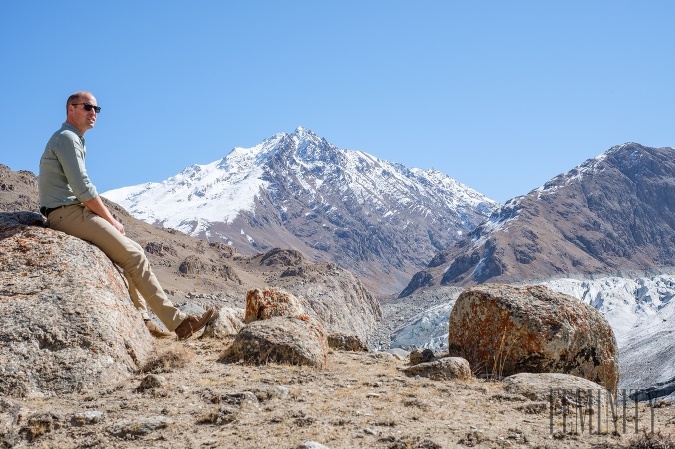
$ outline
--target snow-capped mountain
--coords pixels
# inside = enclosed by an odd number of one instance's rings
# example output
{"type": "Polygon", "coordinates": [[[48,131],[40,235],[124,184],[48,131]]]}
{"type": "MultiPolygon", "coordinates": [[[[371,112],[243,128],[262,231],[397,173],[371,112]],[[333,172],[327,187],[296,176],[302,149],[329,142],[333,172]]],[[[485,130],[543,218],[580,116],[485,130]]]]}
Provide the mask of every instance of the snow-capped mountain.
{"type": "Polygon", "coordinates": [[[470,285],[489,281],[507,283],[544,280],[557,277],[574,277],[594,275],[638,275],[663,272],[662,268],[675,266],[675,148],[652,148],[630,143],[615,147],[568,172],[558,176],[526,195],[510,200],[491,215],[489,219],[456,244],[439,252],[431,261],[426,269],[417,273],[400,296],[405,296],[419,288],[437,285],[470,285]]]}
{"type": "Polygon", "coordinates": [[[416,271],[425,266],[434,253],[452,244],[489,216],[498,204],[466,186],[435,170],[423,170],[385,161],[360,151],[339,149],[301,126],[293,134],[280,133],[251,148],[235,148],[223,159],[204,165],[194,165],[161,183],[150,183],[108,191],[102,195],[126,208],[134,216],[152,224],[175,229],[200,238],[227,242],[243,253],[261,252],[274,247],[288,247],[299,250],[314,260],[332,261],[359,274],[374,291],[387,294],[399,291],[416,271]]]}
{"type": "MultiPolygon", "coordinates": [[[[598,309],[608,321],[615,333],[619,348],[620,376],[620,388],[633,389],[653,388],[661,396],[670,395],[675,389],[675,282],[675,275],[660,275],[651,277],[633,278],[609,277],[592,280],[581,280],[569,278],[546,281],[541,283],[552,289],[575,297],[598,309]]],[[[430,348],[438,351],[447,350],[449,316],[459,292],[459,290],[445,303],[429,309],[417,315],[392,334],[392,347],[411,348],[430,348]]]]}

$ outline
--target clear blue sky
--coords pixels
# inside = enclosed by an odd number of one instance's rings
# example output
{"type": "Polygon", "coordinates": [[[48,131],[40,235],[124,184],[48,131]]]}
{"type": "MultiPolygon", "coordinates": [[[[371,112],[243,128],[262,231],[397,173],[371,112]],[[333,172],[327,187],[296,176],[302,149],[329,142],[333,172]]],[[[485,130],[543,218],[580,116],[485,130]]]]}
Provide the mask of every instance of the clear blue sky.
{"type": "Polygon", "coordinates": [[[169,178],[191,164],[206,164],[224,156],[234,147],[250,147],[277,133],[294,131],[297,126],[308,128],[340,148],[360,150],[406,166],[437,169],[500,202],[525,193],[615,145],[631,141],[650,146],[675,146],[675,36],[674,32],[675,2],[665,1],[350,1],[64,1],[10,0],[0,7],[0,85],[2,105],[0,164],[37,172],[39,158],[50,135],[64,122],[66,96],[77,90],[92,90],[102,110],[95,128],[87,133],[87,168],[99,191],[169,178]]]}

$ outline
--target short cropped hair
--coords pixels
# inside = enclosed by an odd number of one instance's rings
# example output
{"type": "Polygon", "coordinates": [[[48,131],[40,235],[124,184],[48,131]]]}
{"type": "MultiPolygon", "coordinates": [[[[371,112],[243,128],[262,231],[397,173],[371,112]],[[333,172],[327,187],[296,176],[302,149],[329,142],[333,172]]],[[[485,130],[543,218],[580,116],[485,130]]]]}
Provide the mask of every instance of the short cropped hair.
{"type": "Polygon", "coordinates": [[[91,95],[89,92],[85,91],[81,91],[79,92],[73,93],[73,94],[69,96],[66,105],[67,108],[70,104],[74,103],[79,102],[87,95],[91,95]]]}

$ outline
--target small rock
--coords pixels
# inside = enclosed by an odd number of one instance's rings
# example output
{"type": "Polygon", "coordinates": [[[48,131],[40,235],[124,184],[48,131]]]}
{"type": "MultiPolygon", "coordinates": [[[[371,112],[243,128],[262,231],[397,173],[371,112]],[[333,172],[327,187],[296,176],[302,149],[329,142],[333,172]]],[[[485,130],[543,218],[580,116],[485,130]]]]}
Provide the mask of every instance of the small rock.
{"type": "Polygon", "coordinates": [[[328,447],[320,443],[313,441],[306,441],[297,446],[296,449],[329,449],[328,447]]]}
{"type": "Polygon", "coordinates": [[[368,352],[368,347],[357,335],[353,335],[332,334],[328,336],[328,344],[330,348],[339,350],[361,352],[368,352]]]}
{"type": "Polygon", "coordinates": [[[97,410],[90,410],[74,414],[70,421],[73,425],[80,426],[89,425],[99,423],[103,417],[103,413],[97,410]]]}
{"type": "Polygon", "coordinates": [[[284,398],[288,396],[290,392],[289,388],[285,386],[278,385],[273,387],[269,390],[269,393],[270,397],[277,398],[284,398]]]}
{"type": "Polygon", "coordinates": [[[429,378],[435,380],[458,379],[466,380],[472,378],[472,373],[468,361],[459,357],[446,357],[440,359],[403,368],[403,372],[409,376],[417,376],[429,378]]]}
{"type": "Polygon", "coordinates": [[[143,390],[163,387],[166,383],[166,379],[162,376],[157,375],[153,374],[148,374],[142,381],[139,387],[139,390],[143,390]]]}
{"type": "Polygon", "coordinates": [[[409,357],[410,365],[417,365],[417,364],[430,362],[434,360],[435,356],[431,349],[427,348],[421,351],[417,349],[410,352],[409,357]]]}
{"type": "Polygon", "coordinates": [[[243,319],[245,313],[244,309],[236,309],[227,307],[223,307],[219,311],[218,317],[212,320],[207,324],[201,337],[219,338],[223,338],[236,335],[244,325],[243,319]]]}
{"type": "Polygon", "coordinates": [[[384,351],[383,352],[391,354],[395,357],[400,360],[408,360],[410,352],[405,350],[401,348],[391,348],[384,351]]]}
{"type": "Polygon", "coordinates": [[[169,425],[173,423],[173,420],[164,416],[151,416],[153,417],[142,418],[131,420],[127,420],[119,421],[113,425],[109,431],[113,435],[122,438],[139,436],[143,436],[149,434],[154,431],[165,428],[169,425]]]}
{"type": "Polygon", "coordinates": [[[221,395],[219,398],[220,402],[232,405],[243,406],[250,406],[259,407],[259,401],[256,395],[252,392],[248,391],[245,391],[240,393],[233,393],[221,395]]]}

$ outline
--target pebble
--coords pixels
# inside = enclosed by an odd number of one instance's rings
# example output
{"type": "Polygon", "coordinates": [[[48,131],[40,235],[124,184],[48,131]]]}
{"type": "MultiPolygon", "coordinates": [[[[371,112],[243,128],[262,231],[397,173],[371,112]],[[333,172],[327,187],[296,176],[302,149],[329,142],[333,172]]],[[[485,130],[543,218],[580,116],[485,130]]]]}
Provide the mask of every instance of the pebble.
{"type": "Polygon", "coordinates": [[[103,413],[97,410],[90,410],[74,414],[71,420],[72,424],[79,426],[94,424],[99,423],[103,417],[103,413]]]}

